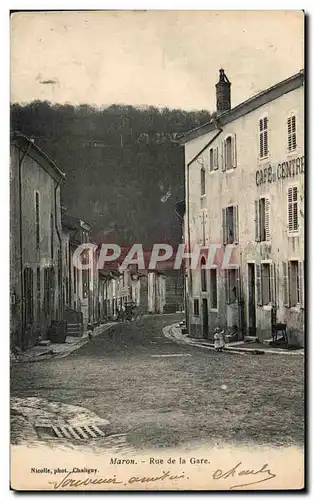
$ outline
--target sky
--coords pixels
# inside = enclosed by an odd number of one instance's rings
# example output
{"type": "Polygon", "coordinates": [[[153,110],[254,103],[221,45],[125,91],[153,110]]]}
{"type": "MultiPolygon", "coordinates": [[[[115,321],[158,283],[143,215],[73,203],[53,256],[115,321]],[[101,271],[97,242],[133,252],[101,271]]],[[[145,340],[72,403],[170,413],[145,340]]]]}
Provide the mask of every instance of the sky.
{"type": "Polygon", "coordinates": [[[303,11],[132,11],[90,12],[23,12],[13,14],[11,18],[11,101],[25,103],[37,99],[50,101],[54,103],[86,104],[105,106],[115,103],[134,105],[151,105],[170,108],[215,110],[215,85],[218,80],[219,69],[223,67],[232,84],[231,93],[232,107],[255,94],[303,69],[304,65],[303,22],[303,11]]]}

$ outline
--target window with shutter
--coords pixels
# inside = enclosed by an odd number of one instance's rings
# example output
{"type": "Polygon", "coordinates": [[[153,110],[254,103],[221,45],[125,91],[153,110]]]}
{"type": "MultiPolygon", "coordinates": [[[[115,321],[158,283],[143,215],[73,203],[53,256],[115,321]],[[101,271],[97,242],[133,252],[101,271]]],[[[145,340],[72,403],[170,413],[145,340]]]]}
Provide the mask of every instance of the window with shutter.
{"type": "Polygon", "coordinates": [[[203,257],[202,256],[201,263],[201,288],[202,292],[206,292],[207,290],[207,273],[206,268],[202,267],[206,265],[206,259],[203,257]]]}
{"type": "Polygon", "coordinates": [[[214,149],[212,148],[210,148],[209,153],[209,163],[210,171],[213,171],[214,169],[214,149]]]}
{"type": "Polygon", "coordinates": [[[300,299],[299,294],[300,296],[299,275],[299,262],[297,261],[293,260],[289,261],[289,266],[288,270],[289,274],[289,303],[290,307],[294,307],[298,304],[300,303],[300,299]]]}
{"type": "Polygon", "coordinates": [[[262,263],[261,266],[261,277],[262,299],[262,303],[263,305],[267,305],[270,303],[271,299],[271,281],[270,268],[270,264],[268,263],[262,263]]]}
{"type": "Polygon", "coordinates": [[[274,263],[270,264],[270,291],[271,297],[270,297],[272,305],[275,306],[277,305],[277,301],[276,278],[276,267],[274,263]]]}
{"type": "Polygon", "coordinates": [[[214,170],[218,170],[219,166],[218,159],[218,147],[214,148],[214,159],[213,157],[214,163],[214,170]]]}
{"type": "Polygon", "coordinates": [[[222,167],[222,171],[225,171],[226,170],[225,153],[225,143],[226,142],[222,141],[221,146],[221,155],[222,167]]]}
{"type": "Polygon", "coordinates": [[[286,307],[290,307],[289,294],[289,279],[288,262],[283,260],[282,265],[282,276],[283,296],[283,305],[286,307]]]}
{"type": "Polygon", "coordinates": [[[299,280],[298,278],[299,284],[299,302],[301,307],[304,308],[304,261],[299,261],[298,266],[298,274],[299,280]]]}
{"type": "Polygon", "coordinates": [[[237,166],[237,153],[236,138],[236,134],[234,134],[232,142],[233,150],[233,168],[236,168],[237,166]]]}
{"type": "Polygon", "coordinates": [[[259,122],[259,134],[260,146],[260,150],[259,152],[260,158],[264,158],[268,156],[268,119],[267,117],[263,117],[259,122]]]}
{"type": "Polygon", "coordinates": [[[223,244],[226,245],[228,241],[227,234],[227,210],[228,209],[224,208],[222,210],[222,216],[223,238],[223,244]]]}
{"type": "Polygon", "coordinates": [[[261,306],[262,304],[262,293],[261,274],[261,266],[258,264],[255,265],[256,273],[256,291],[257,305],[261,306]]]}
{"type": "Polygon", "coordinates": [[[225,140],[224,146],[225,154],[225,165],[227,170],[229,170],[233,168],[234,162],[234,142],[232,137],[228,136],[225,140]]]}
{"type": "Polygon", "coordinates": [[[205,195],[206,193],[206,183],[205,170],[203,166],[201,169],[201,196],[205,195]]]}
{"type": "Polygon", "coordinates": [[[232,268],[234,269],[228,269],[224,270],[225,297],[226,303],[227,304],[235,303],[238,299],[239,295],[239,269],[237,268],[238,269],[232,268]]]}
{"type": "Polygon", "coordinates": [[[288,190],[288,230],[289,232],[293,232],[297,231],[299,227],[298,214],[298,190],[297,186],[293,186],[295,187],[290,187],[288,190]]]}
{"type": "Polygon", "coordinates": [[[257,199],[254,201],[255,205],[255,240],[259,242],[260,240],[260,228],[259,209],[259,199],[257,199]]]}
{"type": "Polygon", "coordinates": [[[295,150],[297,146],[296,139],[296,119],[295,115],[291,115],[288,119],[287,121],[288,135],[288,150],[289,152],[295,150]]]}
{"type": "Polygon", "coordinates": [[[270,202],[269,198],[265,198],[265,239],[267,241],[271,240],[270,239],[270,202]]]}
{"type": "Polygon", "coordinates": [[[238,218],[238,207],[237,205],[233,207],[233,216],[234,238],[233,243],[237,243],[239,241],[239,237],[238,224],[239,223],[238,218]]]}

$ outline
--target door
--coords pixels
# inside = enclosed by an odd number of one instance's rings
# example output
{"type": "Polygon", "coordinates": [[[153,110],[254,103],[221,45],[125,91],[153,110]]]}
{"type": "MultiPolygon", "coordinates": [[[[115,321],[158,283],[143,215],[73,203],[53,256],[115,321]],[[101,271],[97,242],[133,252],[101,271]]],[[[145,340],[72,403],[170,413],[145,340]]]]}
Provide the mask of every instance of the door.
{"type": "Polygon", "coordinates": [[[255,285],[255,263],[249,263],[248,266],[248,323],[249,335],[255,336],[256,332],[256,308],[255,285]]]}
{"type": "Polygon", "coordinates": [[[203,330],[203,338],[208,339],[208,303],[207,299],[203,299],[202,304],[202,314],[203,322],[202,320],[203,330]]]}

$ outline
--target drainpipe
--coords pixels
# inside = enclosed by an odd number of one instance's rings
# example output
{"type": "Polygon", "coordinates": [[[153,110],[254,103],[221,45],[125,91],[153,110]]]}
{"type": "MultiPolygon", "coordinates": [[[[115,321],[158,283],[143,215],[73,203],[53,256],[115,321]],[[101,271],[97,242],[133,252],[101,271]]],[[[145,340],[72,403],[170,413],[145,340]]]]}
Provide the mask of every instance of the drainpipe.
{"type": "Polygon", "coordinates": [[[24,342],[25,303],[25,294],[23,278],[23,240],[22,217],[22,185],[21,178],[22,164],[26,156],[29,152],[35,140],[30,139],[27,149],[23,152],[21,157],[19,158],[18,171],[18,177],[19,185],[18,189],[19,193],[19,220],[20,252],[20,264],[21,286],[21,326],[22,330],[20,334],[19,342],[21,350],[24,350],[25,347],[24,342]]]}
{"type": "MultiPolygon", "coordinates": [[[[219,125],[217,119],[215,119],[214,123],[216,130],[218,130],[217,134],[204,146],[201,150],[187,165],[187,211],[186,209],[187,215],[187,222],[188,244],[188,250],[190,254],[191,248],[190,222],[190,202],[189,198],[190,188],[190,167],[193,162],[202,154],[204,150],[208,148],[221,133],[223,130],[219,125]]],[[[189,287],[188,285],[189,290],[186,299],[187,304],[186,319],[186,325],[189,329],[189,314],[190,316],[189,309],[189,299],[192,288],[192,273],[190,263],[189,263],[188,267],[189,287]]]]}

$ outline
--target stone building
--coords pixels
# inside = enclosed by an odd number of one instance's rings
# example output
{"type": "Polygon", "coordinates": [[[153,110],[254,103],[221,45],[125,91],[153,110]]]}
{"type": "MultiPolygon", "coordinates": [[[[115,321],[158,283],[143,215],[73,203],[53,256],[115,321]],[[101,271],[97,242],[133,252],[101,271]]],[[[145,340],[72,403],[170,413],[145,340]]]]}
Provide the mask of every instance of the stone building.
{"type": "Polygon", "coordinates": [[[193,270],[189,264],[186,273],[186,290],[189,330],[194,336],[212,339],[215,326],[223,327],[236,338],[242,338],[245,334],[258,337],[262,341],[271,337],[271,325],[275,314],[276,321],[286,323],[289,344],[303,345],[304,333],[304,78],[302,71],[231,108],[231,83],[221,69],[219,81],[216,87],[217,114],[210,122],[186,133],[180,139],[185,151],[186,202],[184,220],[185,242],[188,249],[199,243],[204,251],[198,266],[193,270]],[[218,249],[214,260],[208,258],[208,245],[217,245],[218,249]],[[232,251],[229,266],[221,257],[232,251]]]}
{"type": "Polygon", "coordinates": [[[10,286],[11,308],[10,320],[11,338],[11,343],[23,350],[34,344],[39,337],[44,338],[52,320],[60,320],[63,316],[63,291],[61,227],[60,194],[60,185],[65,176],[55,163],[36,145],[34,141],[21,133],[16,132],[11,135],[10,158],[10,286]]]}

